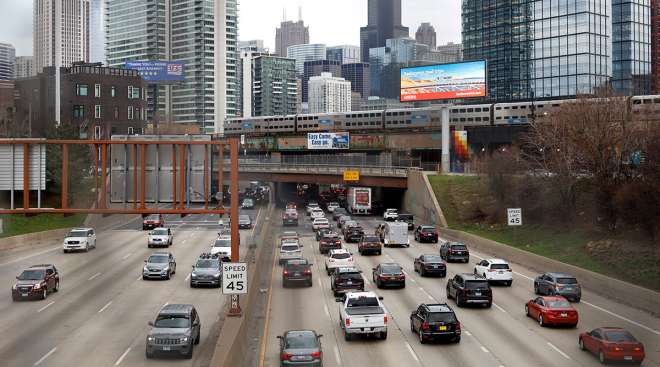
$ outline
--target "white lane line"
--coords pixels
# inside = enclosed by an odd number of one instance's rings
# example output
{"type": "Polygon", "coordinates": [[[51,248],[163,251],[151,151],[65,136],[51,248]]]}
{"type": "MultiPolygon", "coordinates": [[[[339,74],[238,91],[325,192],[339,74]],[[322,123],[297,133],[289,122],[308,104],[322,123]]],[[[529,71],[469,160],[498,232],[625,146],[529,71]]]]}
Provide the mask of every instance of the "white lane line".
{"type": "Polygon", "coordinates": [[[367,277],[363,276],[364,281],[369,285],[371,286],[372,284],[371,282],[367,277]]]}
{"type": "Polygon", "coordinates": [[[520,276],[532,281],[534,280],[533,278],[520,273],[514,271],[513,273],[520,276]]]}
{"type": "Polygon", "coordinates": [[[327,317],[331,319],[331,316],[328,308],[326,304],[324,304],[324,310],[327,316],[327,317]]]}
{"type": "Polygon", "coordinates": [[[55,346],[53,349],[52,349],[46,354],[38,360],[38,361],[34,363],[34,366],[38,366],[40,364],[47,358],[54,353],[57,349],[55,346]]]}
{"type": "Polygon", "coordinates": [[[190,278],[191,274],[189,272],[188,274],[184,280],[184,282],[187,282],[190,278]]]}
{"type": "Polygon", "coordinates": [[[185,244],[187,240],[188,239],[184,239],[182,242],[182,244],[185,244]]]}
{"type": "Polygon", "coordinates": [[[317,277],[317,281],[320,287],[322,288],[323,286],[322,287],[322,282],[320,278],[321,277],[317,277]]]}
{"type": "Polygon", "coordinates": [[[420,361],[416,354],[409,343],[407,342],[406,341],[406,346],[409,352],[415,360],[419,363],[420,361]]]}
{"type": "Polygon", "coordinates": [[[472,335],[468,330],[464,330],[464,333],[469,336],[473,336],[472,335]]]}
{"type": "Polygon", "coordinates": [[[46,250],[29,255],[22,257],[3,263],[0,264],[0,266],[3,266],[15,263],[24,260],[37,256],[45,254],[51,252],[56,251],[61,249],[61,246],[57,246],[57,247],[46,250]]]}
{"type": "Polygon", "coordinates": [[[129,258],[132,254],[133,253],[130,253],[126,254],[123,258],[122,256],[122,260],[125,260],[129,258]]]}
{"type": "Polygon", "coordinates": [[[480,346],[480,349],[485,353],[489,353],[489,350],[483,346],[480,346]]]}
{"type": "Polygon", "coordinates": [[[89,278],[88,277],[88,281],[90,281],[100,276],[101,274],[100,272],[95,274],[89,278]]]}
{"type": "Polygon", "coordinates": [[[120,357],[115,363],[114,365],[116,366],[120,365],[123,360],[130,351],[131,349],[131,347],[129,347],[120,357]]]}
{"type": "Polygon", "coordinates": [[[334,353],[337,364],[337,365],[341,365],[341,358],[338,347],[335,345],[333,349],[334,349],[334,353]]]}
{"type": "Polygon", "coordinates": [[[416,283],[416,280],[414,278],[410,277],[410,281],[414,283],[416,283]]]}
{"type": "Polygon", "coordinates": [[[583,303],[594,308],[621,319],[646,330],[657,335],[660,335],[660,331],[655,330],[637,322],[620,315],[588,302],[587,302],[583,300],[580,302],[583,303]]]}
{"type": "Polygon", "coordinates": [[[481,260],[484,260],[484,258],[477,255],[473,253],[471,255],[481,260]]]}
{"type": "Polygon", "coordinates": [[[112,301],[109,301],[106,305],[101,308],[97,313],[101,313],[109,307],[112,303],[112,301]]]}
{"type": "Polygon", "coordinates": [[[493,302],[493,305],[502,312],[505,313],[507,313],[507,311],[500,306],[493,302]]]}
{"type": "Polygon", "coordinates": [[[137,279],[138,281],[142,279],[143,279],[143,277],[141,274],[137,279]]]}
{"type": "Polygon", "coordinates": [[[46,309],[55,303],[56,302],[52,301],[51,302],[41,308],[37,311],[39,313],[46,309]]]}
{"type": "Polygon", "coordinates": [[[549,342],[547,342],[548,347],[549,346],[564,357],[565,358],[570,360],[571,359],[570,356],[569,356],[562,351],[551,343],[549,342]]]}

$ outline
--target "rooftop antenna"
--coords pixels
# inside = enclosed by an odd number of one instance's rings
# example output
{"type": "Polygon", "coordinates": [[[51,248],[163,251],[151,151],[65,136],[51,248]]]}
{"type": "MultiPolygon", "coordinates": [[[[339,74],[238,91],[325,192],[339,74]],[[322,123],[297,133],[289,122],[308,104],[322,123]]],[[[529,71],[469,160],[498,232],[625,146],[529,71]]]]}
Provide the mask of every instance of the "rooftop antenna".
{"type": "Polygon", "coordinates": [[[299,21],[302,21],[302,7],[300,6],[299,5],[298,10],[299,21]]]}

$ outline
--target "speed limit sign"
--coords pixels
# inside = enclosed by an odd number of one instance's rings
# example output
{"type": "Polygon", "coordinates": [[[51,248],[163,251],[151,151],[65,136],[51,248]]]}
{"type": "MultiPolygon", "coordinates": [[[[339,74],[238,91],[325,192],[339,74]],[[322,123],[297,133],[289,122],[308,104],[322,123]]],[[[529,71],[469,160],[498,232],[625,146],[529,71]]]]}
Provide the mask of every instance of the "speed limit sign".
{"type": "Polygon", "coordinates": [[[248,285],[247,274],[247,263],[222,263],[222,276],[223,280],[222,285],[222,290],[223,294],[247,294],[248,285]]]}
{"type": "Polygon", "coordinates": [[[510,226],[521,226],[522,224],[522,209],[520,208],[508,208],[507,210],[508,224],[510,226]]]}

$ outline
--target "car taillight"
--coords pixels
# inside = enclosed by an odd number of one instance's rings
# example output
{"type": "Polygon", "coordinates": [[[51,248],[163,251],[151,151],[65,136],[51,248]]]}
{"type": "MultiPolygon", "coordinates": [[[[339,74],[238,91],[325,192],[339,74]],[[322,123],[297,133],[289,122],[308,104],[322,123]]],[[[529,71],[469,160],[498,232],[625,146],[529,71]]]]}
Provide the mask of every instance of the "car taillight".
{"type": "Polygon", "coordinates": [[[427,322],[423,322],[425,323],[422,323],[421,327],[423,331],[428,331],[429,327],[429,324],[427,322]]]}
{"type": "Polygon", "coordinates": [[[312,352],[311,355],[312,358],[320,358],[321,354],[320,351],[314,351],[316,352],[312,352]]]}
{"type": "Polygon", "coordinates": [[[610,346],[610,348],[612,351],[619,352],[623,350],[624,349],[619,346],[615,344],[614,344],[610,346]]]}
{"type": "Polygon", "coordinates": [[[281,357],[280,355],[282,361],[284,361],[289,360],[292,356],[292,354],[290,353],[285,352],[281,353],[281,357]]]}
{"type": "Polygon", "coordinates": [[[286,270],[284,270],[283,273],[283,275],[288,275],[288,271],[286,270]]]}
{"type": "Polygon", "coordinates": [[[387,325],[388,321],[388,316],[386,313],[384,316],[384,324],[387,325]]]}
{"type": "Polygon", "coordinates": [[[633,350],[636,351],[641,351],[644,349],[640,346],[636,346],[638,347],[634,347],[633,350]]]}
{"type": "Polygon", "coordinates": [[[345,320],[345,326],[348,326],[346,327],[350,326],[350,320],[351,319],[347,318],[345,320]]]}
{"type": "Polygon", "coordinates": [[[308,269],[303,272],[306,274],[311,274],[312,273],[311,269],[308,269]]]}
{"type": "Polygon", "coordinates": [[[460,322],[457,322],[455,326],[455,329],[457,333],[460,332],[461,328],[461,326],[460,322]]]}

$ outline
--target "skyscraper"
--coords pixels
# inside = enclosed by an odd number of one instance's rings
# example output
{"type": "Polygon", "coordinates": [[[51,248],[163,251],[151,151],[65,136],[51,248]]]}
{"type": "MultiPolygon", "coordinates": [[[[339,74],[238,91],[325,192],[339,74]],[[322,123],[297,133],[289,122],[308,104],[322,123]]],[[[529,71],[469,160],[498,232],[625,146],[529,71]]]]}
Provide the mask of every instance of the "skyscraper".
{"type": "Polygon", "coordinates": [[[104,0],[90,0],[91,4],[90,17],[90,62],[99,62],[106,63],[105,50],[105,26],[104,22],[105,18],[105,9],[103,5],[104,0]]]}
{"type": "Polygon", "coordinates": [[[44,67],[57,65],[67,67],[75,62],[82,61],[88,62],[90,56],[89,41],[90,17],[90,0],[33,0],[33,54],[35,58],[35,67],[37,72],[41,72],[44,67]]]}
{"type": "Polygon", "coordinates": [[[339,46],[327,47],[326,52],[326,59],[329,60],[338,61],[342,64],[359,63],[361,59],[360,58],[360,46],[344,45],[339,46]]]}
{"type": "Polygon", "coordinates": [[[351,111],[351,86],[349,82],[342,78],[333,77],[331,73],[322,73],[321,76],[315,76],[310,79],[309,84],[310,89],[309,108],[309,113],[326,113],[351,111]]]}
{"type": "Polygon", "coordinates": [[[292,58],[296,60],[296,72],[298,76],[302,76],[304,72],[304,63],[308,61],[325,60],[326,56],[326,46],[323,44],[301,44],[297,45],[289,46],[287,50],[287,58],[292,58]]]}
{"type": "Polygon", "coordinates": [[[37,75],[34,67],[34,58],[31,56],[16,56],[15,78],[24,78],[33,76],[37,75]]]}
{"type": "Polygon", "coordinates": [[[423,22],[419,27],[416,32],[415,37],[416,41],[421,44],[425,44],[429,46],[430,50],[434,50],[436,47],[436,32],[433,26],[427,22],[423,22]]]}
{"type": "Polygon", "coordinates": [[[240,41],[238,42],[238,46],[239,52],[246,51],[262,53],[267,52],[267,50],[264,46],[264,41],[259,39],[253,39],[255,40],[240,41]]]}
{"type": "Polygon", "coordinates": [[[648,0],[612,0],[612,63],[613,67],[612,74],[612,88],[615,93],[626,95],[645,94],[651,94],[653,89],[652,78],[652,65],[651,50],[652,38],[648,36],[651,29],[651,8],[648,0]]]}
{"type": "Polygon", "coordinates": [[[305,26],[303,21],[300,18],[297,22],[289,21],[283,21],[276,30],[276,39],[275,41],[276,47],[275,51],[278,56],[285,57],[287,56],[287,50],[289,46],[304,44],[309,44],[309,28],[305,26]]]}
{"type": "MultiPolygon", "coordinates": [[[[359,93],[361,100],[366,100],[370,95],[370,65],[367,63],[351,63],[341,65],[341,77],[351,82],[351,88],[352,92],[359,93]]],[[[356,105],[352,105],[353,109],[357,107],[356,105]]]]}
{"type": "Polygon", "coordinates": [[[253,76],[252,87],[252,116],[291,115],[296,113],[296,105],[297,93],[295,67],[295,60],[291,59],[268,55],[261,55],[252,59],[252,72],[253,76]]]}
{"type": "Polygon", "coordinates": [[[401,25],[401,0],[368,0],[368,25],[360,28],[360,36],[361,58],[363,62],[367,62],[369,58],[369,49],[379,47],[385,46],[386,40],[396,38],[404,38],[409,36],[409,29],[401,25]]]}
{"type": "Polygon", "coordinates": [[[302,80],[302,102],[308,102],[309,86],[309,81],[311,77],[315,76],[319,76],[323,73],[330,73],[334,77],[341,77],[341,62],[337,61],[323,60],[315,60],[313,61],[306,61],[304,64],[304,70],[302,80]]]}
{"type": "Polygon", "coordinates": [[[216,77],[213,82],[213,105],[214,111],[213,132],[220,134],[224,134],[224,121],[227,117],[238,116],[240,105],[239,71],[240,65],[238,46],[238,0],[217,0],[210,1],[212,5],[214,22],[223,21],[222,27],[215,27],[213,43],[214,47],[214,60],[208,67],[216,77]],[[225,76],[219,78],[219,75],[225,76]]]}
{"type": "Polygon", "coordinates": [[[437,51],[441,56],[440,63],[450,63],[459,62],[463,60],[463,45],[460,43],[456,44],[452,42],[448,42],[447,44],[438,46],[437,51]]]}
{"type": "Polygon", "coordinates": [[[15,77],[15,63],[16,65],[15,49],[13,45],[6,43],[0,43],[0,80],[13,80],[15,77]]]}

